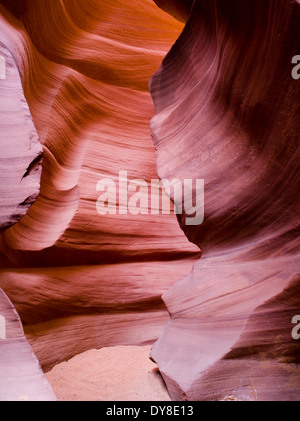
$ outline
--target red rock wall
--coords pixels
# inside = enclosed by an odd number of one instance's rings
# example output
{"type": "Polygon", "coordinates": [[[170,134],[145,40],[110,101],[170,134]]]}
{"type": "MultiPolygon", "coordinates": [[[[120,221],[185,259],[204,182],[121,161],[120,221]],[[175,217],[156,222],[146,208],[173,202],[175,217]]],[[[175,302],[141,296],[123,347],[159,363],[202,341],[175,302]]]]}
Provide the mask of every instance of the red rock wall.
{"type": "Polygon", "coordinates": [[[198,247],[190,244],[178,226],[175,215],[98,215],[96,205],[99,194],[96,190],[97,182],[104,177],[116,180],[120,170],[128,170],[128,179],[157,179],[155,164],[155,151],[150,133],[150,120],[154,113],[153,104],[148,89],[148,82],[182,29],[182,24],[162,11],[150,0],[142,2],[122,1],[39,1],[25,2],[1,2],[1,40],[10,52],[20,73],[24,91],[44,152],[40,195],[23,219],[0,235],[1,265],[0,284],[14,304],[23,321],[25,333],[44,369],[90,348],[122,344],[137,345],[151,343],[158,338],[169,316],[160,297],[171,285],[189,272],[199,252],[198,247]]]}
{"type": "Polygon", "coordinates": [[[161,10],[150,0],[113,2],[82,0],[11,2],[1,0],[1,35],[20,73],[24,92],[44,153],[40,195],[23,219],[0,235],[1,264],[0,286],[12,300],[24,323],[25,334],[45,369],[87,349],[111,345],[151,343],[160,335],[150,355],[158,364],[173,399],[200,400],[238,399],[245,400],[298,400],[300,386],[299,343],[292,336],[292,318],[299,313],[299,81],[292,79],[292,57],[300,53],[299,27],[300,7],[295,0],[237,0],[155,1],[161,10]],[[116,180],[120,170],[128,170],[128,178],[160,178],[205,179],[205,216],[203,225],[187,227],[184,216],[178,216],[181,231],[174,215],[98,215],[96,211],[96,184],[103,176],[116,180]],[[190,272],[201,247],[203,254],[190,272]],[[155,109],[148,91],[148,81],[155,72],[149,85],[155,109]]]}

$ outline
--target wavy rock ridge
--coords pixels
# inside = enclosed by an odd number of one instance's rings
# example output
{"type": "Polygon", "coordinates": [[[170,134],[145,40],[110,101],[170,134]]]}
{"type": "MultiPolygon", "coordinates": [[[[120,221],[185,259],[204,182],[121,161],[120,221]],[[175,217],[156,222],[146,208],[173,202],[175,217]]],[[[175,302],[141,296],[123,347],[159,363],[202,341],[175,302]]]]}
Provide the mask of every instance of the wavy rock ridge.
{"type": "Polygon", "coordinates": [[[15,310],[13,305],[4,292],[0,289],[0,369],[1,374],[0,391],[0,401],[56,401],[55,396],[49,384],[42,371],[39,363],[24,335],[22,324],[18,315],[15,310]]]}
{"type": "Polygon", "coordinates": [[[67,0],[61,1],[35,0],[30,2],[1,1],[1,41],[11,55],[20,75],[24,92],[43,150],[43,160],[40,194],[25,216],[17,224],[0,234],[0,284],[15,306],[23,322],[25,333],[44,370],[89,349],[117,345],[149,345],[158,338],[168,317],[161,295],[176,281],[188,273],[199,252],[198,247],[190,244],[178,226],[175,215],[99,215],[96,210],[98,181],[104,178],[117,179],[121,170],[128,172],[128,179],[156,180],[155,152],[149,129],[150,121],[154,111],[147,83],[182,30],[182,24],[162,11],[150,0],[143,2],[121,1],[67,0]]]}
{"type": "MultiPolygon", "coordinates": [[[[300,312],[299,283],[299,190],[300,83],[292,78],[292,58],[300,48],[300,33],[299,29],[300,7],[296,1],[209,1],[196,0],[190,12],[190,17],[181,35],[152,79],[150,88],[155,105],[156,114],[151,123],[153,137],[157,151],[157,167],[160,178],[205,179],[205,219],[203,224],[192,228],[185,225],[183,216],[179,216],[181,227],[190,240],[201,247],[204,256],[195,265],[191,274],[168,290],[163,298],[172,317],[152,351],[152,358],[158,363],[173,399],[202,400],[223,399],[229,396],[244,400],[298,400],[300,391],[299,344],[292,336],[292,318],[300,312]]],[[[173,2],[162,2],[167,11],[173,2]]]]}
{"type": "Polygon", "coordinates": [[[0,211],[0,229],[8,227],[19,221],[26,213],[31,204],[33,203],[39,194],[41,171],[42,148],[37,135],[23,92],[20,77],[17,68],[11,55],[7,49],[0,43],[1,70],[0,81],[0,89],[1,103],[0,107],[1,125],[1,132],[0,146],[1,150],[0,167],[1,186],[0,187],[1,204],[0,211]]]}
{"type": "Polygon", "coordinates": [[[0,286],[10,298],[21,317],[27,339],[45,370],[87,349],[116,345],[146,345],[160,337],[153,347],[151,356],[159,365],[172,399],[203,400],[225,399],[260,400],[297,400],[299,395],[299,343],[292,336],[292,317],[299,312],[299,83],[291,77],[291,58],[300,51],[298,22],[300,11],[299,2],[278,0],[236,0],[156,1],[168,14],[159,10],[153,1],[47,0],[14,1],[0,0],[0,40],[19,72],[25,97],[43,150],[42,174],[39,195],[22,220],[0,234],[0,286]],[[155,180],[157,171],[161,179],[205,179],[205,219],[203,224],[193,228],[185,226],[185,215],[179,216],[180,230],[174,215],[97,215],[97,182],[104,177],[117,180],[119,170],[128,172],[129,179],[155,180]],[[156,114],[151,123],[152,143],[149,126],[153,111],[147,83],[167,53],[162,65],[151,81],[150,87],[156,114]],[[187,277],[199,253],[199,246],[204,254],[187,277]]]}

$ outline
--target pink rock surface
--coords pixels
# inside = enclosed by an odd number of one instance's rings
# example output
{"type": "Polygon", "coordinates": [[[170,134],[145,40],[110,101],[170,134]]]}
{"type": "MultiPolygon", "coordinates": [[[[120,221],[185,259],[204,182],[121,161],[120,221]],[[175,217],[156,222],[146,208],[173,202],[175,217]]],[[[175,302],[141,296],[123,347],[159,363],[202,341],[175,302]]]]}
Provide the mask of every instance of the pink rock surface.
{"type": "Polygon", "coordinates": [[[298,400],[300,386],[299,369],[299,342],[292,337],[292,318],[299,313],[299,82],[291,77],[293,55],[300,54],[299,18],[300,6],[296,1],[222,0],[160,0],[154,1],[52,0],[11,1],[1,0],[0,39],[11,60],[20,74],[23,91],[43,149],[43,170],[38,198],[19,222],[0,233],[0,285],[14,304],[23,322],[26,336],[45,371],[89,349],[121,345],[149,345],[159,337],[151,352],[165,380],[172,400],[298,400]],[[98,215],[96,209],[98,180],[104,178],[117,180],[119,171],[127,171],[129,179],[149,180],[158,178],[205,179],[205,216],[203,225],[187,227],[184,215],[178,217],[180,228],[174,215],[143,215],[98,215]]]}
{"type": "Polygon", "coordinates": [[[25,96],[44,150],[40,195],[23,219],[13,227],[0,234],[0,284],[14,304],[24,324],[25,333],[45,371],[56,364],[86,350],[103,346],[151,344],[158,338],[169,315],[160,296],[175,282],[188,274],[199,253],[199,248],[189,242],[179,227],[175,215],[131,215],[98,215],[96,205],[99,194],[96,190],[97,182],[104,178],[118,179],[120,169],[128,171],[128,179],[158,180],[155,165],[155,152],[149,128],[154,111],[148,87],[149,79],[158,68],[163,58],[180,33],[183,25],[161,10],[150,0],[133,2],[128,0],[111,2],[79,0],[57,1],[40,0],[27,2],[2,2],[0,23],[3,41],[13,57],[20,73],[25,96]]]}
{"type": "Polygon", "coordinates": [[[20,319],[11,302],[0,288],[0,371],[1,375],[0,388],[0,401],[52,401],[57,400],[50,385],[41,369],[40,365],[29,344],[25,337],[20,319]]]}
{"type": "Polygon", "coordinates": [[[0,96],[1,100],[0,105],[0,195],[1,199],[0,212],[0,229],[13,225],[21,219],[38,196],[40,186],[42,149],[28,106],[24,97],[20,76],[16,65],[13,58],[7,48],[0,44],[0,67],[0,96]]]}
{"type": "Polygon", "coordinates": [[[185,224],[185,216],[179,217],[181,227],[189,239],[201,247],[204,256],[195,265],[191,274],[167,291],[163,298],[172,317],[160,338],[153,348],[151,357],[158,363],[173,399],[199,400],[222,399],[230,395],[243,400],[298,400],[300,395],[299,342],[292,337],[292,318],[300,313],[299,290],[299,176],[299,97],[300,84],[291,77],[292,58],[300,48],[300,35],[298,22],[300,15],[300,5],[294,1],[265,2],[232,0],[227,2],[199,0],[195,2],[189,19],[182,33],[151,82],[150,88],[157,112],[151,123],[153,137],[157,152],[157,167],[160,178],[205,179],[205,219],[202,225],[190,227],[185,224]]]}

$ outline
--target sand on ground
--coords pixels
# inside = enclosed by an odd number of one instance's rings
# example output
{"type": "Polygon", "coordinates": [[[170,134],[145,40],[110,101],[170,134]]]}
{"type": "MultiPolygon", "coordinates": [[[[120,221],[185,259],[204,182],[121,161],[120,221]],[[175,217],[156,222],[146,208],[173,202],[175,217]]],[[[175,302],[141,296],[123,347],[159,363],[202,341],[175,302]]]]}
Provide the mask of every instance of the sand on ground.
{"type": "Polygon", "coordinates": [[[151,346],[138,347],[130,346],[117,346],[119,347],[104,348],[97,350],[90,350],[54,367],[46,376],[52,387],[58,401],[169,401],[171,400],[157,366],[149,358],[151,346]]]}

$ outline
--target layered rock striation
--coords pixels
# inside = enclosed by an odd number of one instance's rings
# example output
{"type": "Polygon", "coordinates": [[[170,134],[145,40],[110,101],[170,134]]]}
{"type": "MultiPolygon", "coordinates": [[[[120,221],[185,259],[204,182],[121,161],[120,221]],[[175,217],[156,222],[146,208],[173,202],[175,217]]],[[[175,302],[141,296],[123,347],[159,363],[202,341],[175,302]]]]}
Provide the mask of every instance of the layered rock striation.
{"type": "MultiPolygon", "coordinates": [[[[158,179],[155,164],[155,152],[149,128],[154,111],[148,88],[148,80],[159,67],[163,58],[180,33],[183,24],[159,9],[151,0],[142,2],[122,1],[67,0],[61,1],[36,0],[28,2],[1,1],[1,42],[9,52],[18,71],[27,103],[43,149],[43,162],[39,196],[23,218],[0,235],[0,285],[16,307],[24,325],[24,331],[44,370],[89,349],[117,345],[143,345],[153,343],[159,336],[169,315],[160,296],[176,281],[187,275],[199,253],[199,248],[189,242],[178,226],[175,214],[162,214],[162,206],[158,205],[154,214],[131,214],[98,214],[96,205],[101,192],[96,191],[99,180],[108,179],[118,183],[119,171],[127,172],[128,181],[141,179],[149,184],[152,179],[158,179]]],[[[24,147],[29,143],[25,132],[18,128],[24,147]]],[[[1,106],[5,108],[5,102],[1,99],[1,106]]]]}
{"type": "MultiPolygon", "coordinates": [[[[0,217],[4,228],[0,235],[0,285],[20,313],[26,337],[45,371],[57,364],[89,349],[117,345],[145,345],[155,342],[150,356],[158,364],[173,400],[298,400],[300,386],[299,343],[293,334],[294,316],[300,313],[299,276],[299,81],[292,77],[292,58],[300,52],[300,2],[293,0],[194,0],[119,1],[85,0],[33,0],[20,2],[0,0],[1,57],[6,60],[7,80],[0,68],[0,86],[4,152],[9,154],[8,139],[14,133],[16,169],[9,174],[10,185],[19,184],[8,197],[0,217]],[[105,201],[99,202],[101,179],[120,184],[119,172],[143,186],[158,177],[167,180],[204,180],[204,222],[193,226],[186,224],[187,210],[176,217],[160,205],[149,211],[148,190],[139,191],[140,212],[125,212],[121,197],[107,198],[113,212],[102,212],[105,201]],[[39,186],[41,145],[43,150],[42,173],[39,186]],[[28,153],[29,140],[33,142],[35,148],[28,153]]],[[[8,189],[8,172],[1,170],[8,158],[0,155],[1,183],[8,189]]]]}
{"type": "Polygon", "coordinates": [[[56,398],[50,385],[41,369],[40,365],[29,344],[25,337],[21,321],[13,305],[4,292],[0,288],[0,370],[1,374],[0,391],[0,401],[55,401],[56,398]]]}
{"type": "Polygon", "coordinates": [[[10,53],[3,43],[3,40],[1,36],[0,49],[0,95],[1,99],[0,108],[0,122],[1,126],[0,135],[0,149],[1,147],[0,170],[1,183],[0,190],[1,201],[0,222],[0,230],[13,225],[17,222],[26,214],[29,207],[33,204],[39,193],[41,172],[42,148],[26,101],[24,97],[20,76],[16,65],[10,53]]]}
{"type": "MultiPolygon", "coordinates": [[[[224,399],[229,396],[243,400],[298,400],[300,387],[299,344],[292,335],[292,318],[300,313],[299,284],[299,190],[300,83],[292,77],[292,59],[300,49],[300,33],[299,29],[300,5],[295,1],[194,1],[186,27],[151,81],[150,88],[157,113],[150,124],[157,153],[158,174],[162,178],[205,179],[205,218],[201,225],[191,227],[187,225],[185,215],[178,216],[181,227],[189,239],[201,248],[203,256],[195,265],[191,274],[162,295],[172,317],[152,351],[152,358],[158,363],[173,399],[199,400],[224,399]]],[[[174,2],[162,2],[167,11],[174,2]]]]}

